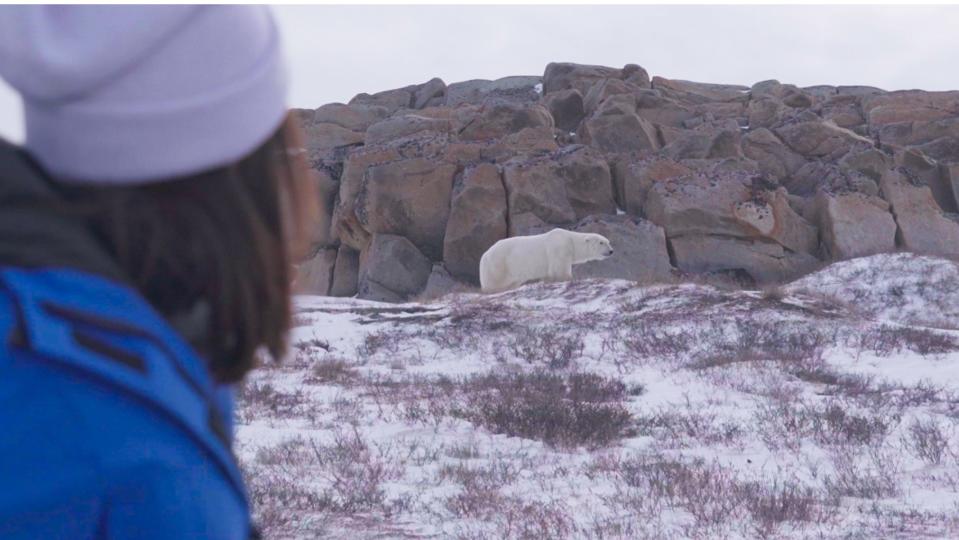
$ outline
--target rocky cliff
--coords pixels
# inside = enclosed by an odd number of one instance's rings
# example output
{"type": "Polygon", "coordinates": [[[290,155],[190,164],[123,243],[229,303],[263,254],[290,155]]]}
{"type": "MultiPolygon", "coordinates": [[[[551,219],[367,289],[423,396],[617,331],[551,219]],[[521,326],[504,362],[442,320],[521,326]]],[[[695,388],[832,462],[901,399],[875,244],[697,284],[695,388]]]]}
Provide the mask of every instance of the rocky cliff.
{"type": "Polygon", "coordinates": [[[551,62],[543,74],[445,84],[441,79],[373,94],[358,94],[347,104],[327,104],[315,110],[297,110],[323,201],[312,257],[299,267],[296,289],[304,293],[396,301],[422,294],[434,295],[477,282],[479,256],[498,239],[561,227],[607,235],[618,250],[614,258],[576,268],[579,277],[624,278],[647,282],[670,281],[696,275],[755,284],[787,281],[832,261],[896,250],[959,258],[959,92],[894,91],[860,86],[819,86],[802,88],[772,80],[744,86],[652,78],[637,64],[619,68],[551,62]]]}

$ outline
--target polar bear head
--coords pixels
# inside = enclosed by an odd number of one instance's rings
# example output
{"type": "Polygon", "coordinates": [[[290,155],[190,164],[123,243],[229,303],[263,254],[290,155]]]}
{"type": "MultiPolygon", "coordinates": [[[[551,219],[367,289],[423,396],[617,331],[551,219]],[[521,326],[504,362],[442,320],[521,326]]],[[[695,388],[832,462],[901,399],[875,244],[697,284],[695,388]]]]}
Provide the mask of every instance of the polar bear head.
{"type": "Polygon", "coordinates": [[[576,237],[574,243],[575,247],[574,260],[575,264],[593,261],[602,260],[612,255],[614,251],[609,240],[602,235],[590,233],[576,233],[576,237]]]}

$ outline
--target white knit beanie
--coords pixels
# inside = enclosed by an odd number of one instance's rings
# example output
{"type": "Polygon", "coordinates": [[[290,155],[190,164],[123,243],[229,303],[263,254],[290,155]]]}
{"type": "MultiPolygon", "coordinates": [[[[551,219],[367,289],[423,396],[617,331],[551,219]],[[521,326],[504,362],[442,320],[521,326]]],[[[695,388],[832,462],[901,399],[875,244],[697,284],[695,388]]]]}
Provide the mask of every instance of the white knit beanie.
{"type": "Polygon", "coordinates": [[[278,128],[286,112],[286,82],[277,28],[268,8],[260,6],[35,6],[0,6],[0,75],[23,96],[26,126],[26,148],[58,181],[121,184],[147,183],[191,174],[236,162],[260,146],[278,128]]]}

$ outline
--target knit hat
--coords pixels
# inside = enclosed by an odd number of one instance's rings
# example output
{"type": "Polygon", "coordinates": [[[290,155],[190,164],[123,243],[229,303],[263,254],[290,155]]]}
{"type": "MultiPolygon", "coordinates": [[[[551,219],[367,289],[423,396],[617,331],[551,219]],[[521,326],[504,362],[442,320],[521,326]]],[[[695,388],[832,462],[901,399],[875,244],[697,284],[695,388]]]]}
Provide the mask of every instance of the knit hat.
{"type": "Polygon", "coordinates": [[[279,126],[286,114],[286,84],[278,33],[269,9],[261,6],[32,6],[0,6],[0,75],[22,94],[26,125],[26,149],[56,179],[62,182],[141,184],[187,175],[235,162],[262,145],[279,126]]]}

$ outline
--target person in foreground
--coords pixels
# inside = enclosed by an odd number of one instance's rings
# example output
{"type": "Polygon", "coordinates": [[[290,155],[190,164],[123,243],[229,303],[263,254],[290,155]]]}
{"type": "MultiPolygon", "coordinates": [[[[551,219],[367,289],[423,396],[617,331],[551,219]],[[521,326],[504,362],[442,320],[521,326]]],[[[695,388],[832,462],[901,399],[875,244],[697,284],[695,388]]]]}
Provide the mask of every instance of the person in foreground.
{"type": "Polygon", "coordinates": [[[232,384],[240,381],[260,357],[282,356],[290,323],[290,262],[306,237],[315,199],[286,107],[284,75],[276,26],[267,8],[228,6],[13,6],[0,8],[0,75],[23,96],[27,138],[23,147],[0,143],[0,539],[236,539],[252,537],[249,502],[232,450],[232,384]]]}

